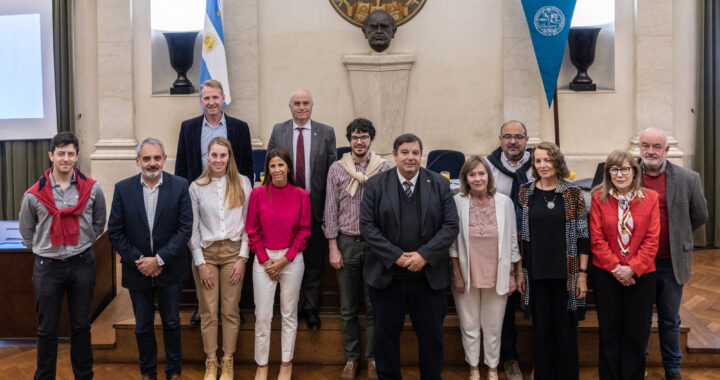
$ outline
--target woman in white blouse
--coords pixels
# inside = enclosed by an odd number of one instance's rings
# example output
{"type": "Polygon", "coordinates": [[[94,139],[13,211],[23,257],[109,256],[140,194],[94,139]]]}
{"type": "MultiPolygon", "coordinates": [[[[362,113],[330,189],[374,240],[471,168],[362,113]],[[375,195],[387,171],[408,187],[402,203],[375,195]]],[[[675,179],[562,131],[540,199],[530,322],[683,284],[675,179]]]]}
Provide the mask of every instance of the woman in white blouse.
{"type": "Polygon", "coordinates": [[[249,256],[248,239],[245,229],[245,221],[249,196],[252,189],[250,180],[238,172],[230,143],[226,138],[216,137],[209,143],[206,166],[203,174],[191,184],[189,189],[194,217],[192,235],[189,245],[193,256],[193,268],[201,319],[201,331],[204,349],[207,356],[205,380],[216,380],[219,369],[221,380],[233,380],[233,355],[235,351],[240,320],[239,305],[246,262],[249,256]],[[222,328],[223,356],[221,362],[217,362],[218,336],[218,306],[221,310],[222,328]]]}
{"type": "Polygon", "coordinates": [[[493,178],[484,159],[475,154],[467,159],[460,172],[461,190],[454,198],[458,209],[460,233],[450,250],[453,279],[453,292],[461,329],[462,341],[467,362],[470,366],[470,380],[480,380],[479,363],[481,342],[484,349],[484,363],[489,367],[487,379],[498,380],[497,366],[499,362],[501,330],[508,295],[516,289],[516,274],[520,266],[520,257],[517,240],[517,230],[514,206],[510,198],[496,191],[493,178]]]}

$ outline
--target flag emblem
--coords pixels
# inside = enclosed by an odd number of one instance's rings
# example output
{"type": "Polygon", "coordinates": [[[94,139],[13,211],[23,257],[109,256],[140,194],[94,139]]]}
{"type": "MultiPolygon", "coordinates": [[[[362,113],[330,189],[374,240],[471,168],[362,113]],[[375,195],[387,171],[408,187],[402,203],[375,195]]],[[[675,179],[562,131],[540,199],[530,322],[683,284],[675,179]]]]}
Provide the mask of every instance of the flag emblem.
{"type": "Polygon", "coordinates": [[[218,43],[218,41],[216,35],[212,34],[208,34],[203,37],[203,51],[206,52],[212,52],[216,47],[218,43]]]}
{"type": "Polygon", "coordinates": [[[534,17],[534,24],[537,31],[543,35],[548,36],[554,36],[558,34],[563,30],[565,23],[565,17],[562,11],[558,8],[554,6],[542,6],[536,13],[534,17]]]}

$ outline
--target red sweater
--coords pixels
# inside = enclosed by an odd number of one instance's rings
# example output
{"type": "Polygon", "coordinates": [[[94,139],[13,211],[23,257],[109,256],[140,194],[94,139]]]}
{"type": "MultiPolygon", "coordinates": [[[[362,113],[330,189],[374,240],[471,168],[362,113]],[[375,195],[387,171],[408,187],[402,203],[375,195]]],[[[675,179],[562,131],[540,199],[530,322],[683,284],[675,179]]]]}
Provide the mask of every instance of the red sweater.
{"type": "Polygon", "coordinates": [[[267,193],[265,185],[255,188],[250,195],[245,228],[249,238],[249,247],[257,254],[258,262],[262,263],[269,259],[266,249],[278,250],[288,248],[285,257],[292,261],[298,253],[303,251],[306,247],[307,239],[310,235],[310,227],[311,213],[309,192],[289,184],[281,188],[270,184],[270,197],[267,193]]]}
{"type": "Polygon", "coordinates": [[[635,198],[630,205],[630,210],[633,218],[634,230],[630,241],[629,252],[627,256],[623,257],[619,254],[620,248],[617,238],[618,230],[618,200],[608,194],[604,203],[600,199],[600,192],[595,192],[591,203],[590,222],[590,231],[591,249],[593,253],[593,265],[610,272],[615,268],[618,263],[630,266],[638,277],[646,273],[655,272],[654,260],[657,253],[660,229],[660,219],[657,193],[646,189],[644,199],[635,198]]]}
{"type": "Polygon", "coordinates": [[[656,191],[659,196],[660,226],[659,245],[656,259],[671,259],[669,236],[669,224],[666,197],[666,176],[664,172],[660,175],[654,177],[644,173],[642,177],[642,183],[644,187],[656,191]]]}

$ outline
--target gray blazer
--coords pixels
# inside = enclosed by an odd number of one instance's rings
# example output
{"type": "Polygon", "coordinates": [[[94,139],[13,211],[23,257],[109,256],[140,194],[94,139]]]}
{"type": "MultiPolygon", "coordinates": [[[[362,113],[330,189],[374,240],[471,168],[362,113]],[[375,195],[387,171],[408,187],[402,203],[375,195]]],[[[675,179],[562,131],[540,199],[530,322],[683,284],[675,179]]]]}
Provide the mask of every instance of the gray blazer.
{"type": "Polygon", "coordinates": [[[666,179],[666,198],[668,214],[670,250],[675,278],[679,285],[689,281],[691,276],[693,244],[693,231],[702,226],[708,220],[708,212],[707,205],[699,175],[694,171],[678,166],[667,161],[667,166],[665,171],[666,179]]]}
{"type": "MultiPolygon", "coordinates": [[[[318,223],[322,223],[326,192],[326,186],[328,170],[333,162],[337,160],[336,153],[336,141],[334,129],[330,126],[311,120],[311,131],[310,170],[311,175],[310,184],[310,193],[312,213],[313,219],[318,223]]],[[[280,147],[288,151],[294,160],[293,147],[293,121],[291,119],[284,122],[280,123],[274,125],[267,147],[268,151],[276,147],[280,147]]]]}

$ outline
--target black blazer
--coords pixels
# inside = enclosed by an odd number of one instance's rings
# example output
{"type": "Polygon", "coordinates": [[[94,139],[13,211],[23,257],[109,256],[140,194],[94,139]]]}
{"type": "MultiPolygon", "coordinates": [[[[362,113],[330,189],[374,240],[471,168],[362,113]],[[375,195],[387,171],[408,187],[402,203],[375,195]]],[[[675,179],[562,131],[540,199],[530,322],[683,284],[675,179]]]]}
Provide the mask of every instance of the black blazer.
{"type": "MultiPolygon", "coordinates": [[[[398,177],[397,169],[393,168],[370,178],[366,184],[362,201],[360,217],[360,230],[369,248],[364,265],[364,276],[370,286],[381,289],[387,287],[393,279],[392,267],[404,252],[396,244],[400,239],[399,192],[400,183],[398,177]]],[[[448,180],[440,175],[421,167],[416,186],[420,187],[421,217],[421,245],[417,251],[427,262],[424,271],[430,287],[437,290],[447,288],[450,282],[449,248],[459,234],[459,221],[458,214],[448,180]]]]}
{"type": "Polygon", "coordinates": [[[144,202],[143,192],[139,174],[116,183],[108,226],[109,239],[113,248],[121,256],[122,270],[122,286],[134,290],[148,289],[155,285],[163,287],[173,285],[183,281],[187,276],[187,244],[192,232],[193,213],[186,179],[163,172],[163,183],[159,188],[158,202],[156,208],[153,231],[149,230],[144,202]],[[135,261],[142,256],[147,257],[159,255],[165,264],[160,275],[154,279],[145,276],[136,268],[135,261]],[[152,234],[153,248],[151,251],[150,240],[152,234]]]}
{"type": "MultiPolygon", "coordinates": [[[[311,200],[312,215],[315,222],[322,223],[323,219],[326,193],[327,176],[330,166],[337,160],[336,153],[336,142],[335,131],[331,126],[311,120],[311,129],[310,170],[311,176],[310,180],[311,188],[309,189],[311,200]]],[[[291,119],[284,122],[274,125],[267,147],[268,151],[276,147],[281,147],[289,152],[291,157],[294,159],[293,151],[293,120],[291,119]]]]}
{"type": "MultiPolygon", "coordinates": [[[[202,131],[203,115],[182,122],[179,137],[175,165],[175,175],[187,179],[188,185],[203,173],[202,161],[201,134],[202,131]]],[[[239,172],[252,180],[254,178],[253,173],[253,165],[252,148],[248,124],[241,120],[229,116],[225,113],[225,117],[227,124],[227,137],[231,144],[239,172]]]]}

